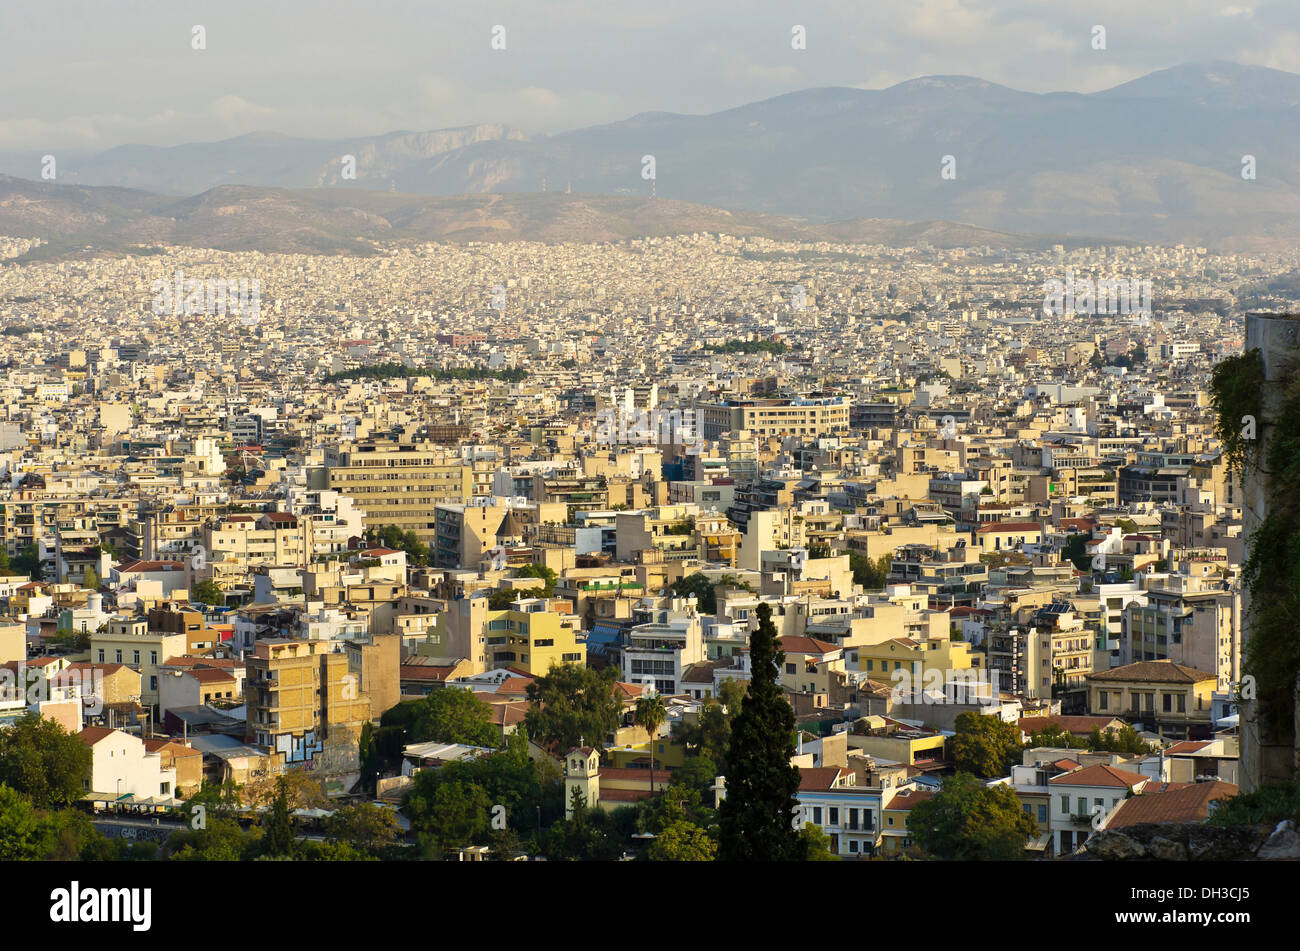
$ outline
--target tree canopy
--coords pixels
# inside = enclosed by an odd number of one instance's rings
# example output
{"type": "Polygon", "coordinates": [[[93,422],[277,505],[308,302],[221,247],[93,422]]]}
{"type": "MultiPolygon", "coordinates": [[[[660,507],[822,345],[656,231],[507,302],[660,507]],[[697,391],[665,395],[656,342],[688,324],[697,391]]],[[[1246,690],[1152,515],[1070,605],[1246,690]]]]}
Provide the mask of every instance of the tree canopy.
{"type": "Polygon", "coordinates": [[[8,730],[0,731],[0,781],[26,796],[36,808],[60,808],[70,805],[80,799],[84,793],[83,780],[90,774],[92,755],[90,748],[76,736],[68,733],[58,722],[29,713],[15,722],[8,730]]]}
{"type": "Polygon", "coordinates": [[[958,714],[954,723],[956,734],[949,743],[955,767],[960,772],[969,772],[987,780],[1008,775],[1012,766],[1019,763],[1023,747],[1018,726],[1002,721],[999,717],[973,712],[958,714]]]}
{"type": "Polygon", "coordinates": [[[597,670],[572,663],[551,666],[547,674],[534,680],[527,688],[528,699],[535,702],[526,715],[524,723],[529,735],[544,745],[553,745],[562,753],[579,745],[581,740],[597,747],[618,725],[622,707],[614,694],[618,670],[612,667],[597,670]]]}
{"type": "Polygon", "coordinates": [[[419,699],[404,701],[384,713],[381,719],[381,728],[397,727],[402,730],[401,745],[433,741],[495,748],[501,746],[500,733],[491,720],[491,707],[468,689],[445,687],[419,699]]]}
{"type": "Polygon", "coordinates": [[[1007,786],[988,787],[968,773],[959,773],[944,782],[942,789],[933,798],[919,803],[910,810],[908,829],[919,848],[936,859],[958,861],[1016,860],[1024,858],[1027,840],[1039,834],[1037,824],[1023,809],[1014,792],[1007,786]]]}

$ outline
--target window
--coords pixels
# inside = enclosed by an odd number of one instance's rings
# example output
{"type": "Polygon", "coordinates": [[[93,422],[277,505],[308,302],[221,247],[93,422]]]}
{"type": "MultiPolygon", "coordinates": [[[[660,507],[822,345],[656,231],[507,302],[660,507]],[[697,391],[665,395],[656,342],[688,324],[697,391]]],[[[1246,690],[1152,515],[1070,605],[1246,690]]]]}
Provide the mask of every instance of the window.
{"type": "Polygon", "coordinates": [[[1162,695],[1163,703],[1163,711],[1167,713],[1172,712],[1173,706],[1173,695],[1169,693],[1165,693],[1162,695]]]}
{"type": "Polygon", "coordinates": [[[1069,796],[1063,794],[1061,797],[1061,811],[1066,814],[1068,814],[1070,809],[1069,800],[1069,796]]]}
{"type": "Polygon", "coordinates": [[[1038,821],[1041,823],[1047,821],[1047,806],[1040,804],[1037,809],[1038,815],[1038,821]]]}
{"type": "Polygon", "coordinates": [[[140,652],[136,649],[133,653],[133,663],[138,665],[140,662],[140,652]]]}
{"type": "Polygon", "coordinates": [[[1104,710],[1108,709],[1108,692],[1102,689],[1099,693],[1099,709],[1104,710]]]}
{"type": "Polygon", "coordinates": [[[828,814],[828,825],[835,826],[839,824],[839,811],[837,807],[829,807],[828,814]]]}
{"type": "Polygon", "coordinates": [[[796,674],[796,664],[792,663],[785,664],[787,674],[796,674]]]}
{"type": "Polygon", "coordinates": [[[150,665],[157,665],[157,651],[150,651],[150,665]]]}
{"type": "Polygon", "coordinates": [[[104,662],[105,658],[105,649],[98,649],[98,662],[104,662]]]}
{"type": "Polygon", "coordinates": [[[813,822],[818,825],[822,824],[822,807],[813,807],[813,822]]]}
{"type": "Polygon", "coordinates": [[[119,649],[115,651],[115,661],[119,663],[122,661],[122,651],[119,649]]]}

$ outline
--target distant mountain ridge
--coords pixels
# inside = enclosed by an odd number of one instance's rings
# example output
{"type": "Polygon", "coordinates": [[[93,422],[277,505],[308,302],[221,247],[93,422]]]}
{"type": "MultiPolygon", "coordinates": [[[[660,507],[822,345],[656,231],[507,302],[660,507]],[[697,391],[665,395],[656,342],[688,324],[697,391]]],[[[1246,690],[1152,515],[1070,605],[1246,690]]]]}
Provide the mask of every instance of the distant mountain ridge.
{"type": "MultiPolygon", "coordinates": [[[[1000,233],[1109,236],[1143,242],[1202,244],[1225,249],[1263,249],[1300,244],[1300,74],[1218,62],[1172,67],[1097,93],[1027,93],[969,76],[927,76],[876,91],[834,86],[797,92],[703,116],[649,111],[615,122],[548,136],[529,136],[503,125],[485,124],[446,130],[320,141],[257,133],[219,142],[168,147],[124,146],[93,154],[68,153],[59,158],[59,183],[116,186],[188,196],[226,185],[453,197],[550,191],[644,199],[651,186],[642,176],[643,156],[654,156],[657,198],[824,224],[836,220],[956,221],[1000,233]],[[356,180],[341,178],[344,155],[356,156],[356,180]],[[1242,178],[1243,158],[1253,155],[1257,178],[1242,178]],[[943,157],[951,155],[956,179],[941,177],[943,157]]],[[[39,175],[40,155],[32,153],[0,153],[0,172],[31,179],[39,175]]],[[[334,198],[307,202],[331,207],[334,224],[344,224],[334,198]]],[[[355,237],[369,234],[363,213],[355,237]]]]}
{"type": "Polygon", "coordinates": [[[372,254],[378,242],[452,242],[526,240],[549,242],[597,242],[707,232],[790,240],[946,247],[987,246],[1002,248],[1042,247],[1071,238],[1008,234],[950,222],[910,222],[876,219],[813,223],[757,213],[737,212],[669,199],[563,193],[435,196],[325,188],[297,190],[224,185],[182,200],[132,189],[52,184],[0,176],[0,235],[41,238],[49,243],[26,255],[28,259],[57,258],[90,250],[120,252],[167,244],[235,251],[372,254]]]}

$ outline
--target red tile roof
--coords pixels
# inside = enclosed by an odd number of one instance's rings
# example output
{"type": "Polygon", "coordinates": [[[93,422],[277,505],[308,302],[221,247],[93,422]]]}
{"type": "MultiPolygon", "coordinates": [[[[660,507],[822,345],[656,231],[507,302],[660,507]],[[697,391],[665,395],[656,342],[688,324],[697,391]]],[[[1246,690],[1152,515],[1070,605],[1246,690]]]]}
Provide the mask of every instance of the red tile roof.
{"type": "Polygon", "coordinates": [[[1096,764],[1066,773],[1048,779],[1050,784],[1061,785],[1119,788],[1130,788],[1147,783],[1150,777],[1104,764],[1096,764]]]}
{"type": "Polygon", "coordinates": [[[1209,814],[1209,802],[1235,797],[1239,791],[1236,785],[1216,780],[1189,784],[1177,784],[1158,792],[1140,794],[1121,802],[1110,816],[1106,828],[1113,829],[1145,823],[1194,822],[1206,820],[1209,814]]]}

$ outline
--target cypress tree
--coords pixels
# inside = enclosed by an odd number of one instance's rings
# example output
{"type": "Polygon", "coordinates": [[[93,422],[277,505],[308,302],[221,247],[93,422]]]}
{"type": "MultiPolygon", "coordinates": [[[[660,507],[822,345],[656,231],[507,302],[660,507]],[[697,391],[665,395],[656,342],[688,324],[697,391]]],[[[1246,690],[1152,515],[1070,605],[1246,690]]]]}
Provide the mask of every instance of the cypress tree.
{"type": "Polygon", "coordinates": [[[295,841],[288,805],[287,781],[281,776],[277,781],[277,793],[273,801],[271,816],[262,843],[264,851],[270,855],[289,855],[293,852],[295,841]]]}
{"type": "Polygon", "coordinates": [[[798,830],[792,825],[797,803],[795,797],[800,781],[799,770],[789,762],[794,753],[795,719],[793,709],[783,694],[778,679],[785,652],[780,651],[769,604],[758,605],[759,627],[750,639],[751,679],[743,707],[733,722],[725,772],[726,796],[719,808],[720,843],[717,859],[727,861],[777,861],[802,860],[804,851],[798,830]]]}

